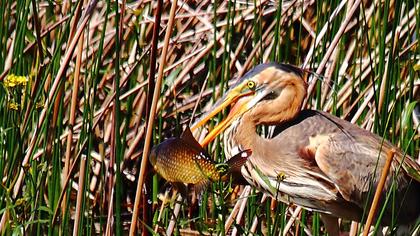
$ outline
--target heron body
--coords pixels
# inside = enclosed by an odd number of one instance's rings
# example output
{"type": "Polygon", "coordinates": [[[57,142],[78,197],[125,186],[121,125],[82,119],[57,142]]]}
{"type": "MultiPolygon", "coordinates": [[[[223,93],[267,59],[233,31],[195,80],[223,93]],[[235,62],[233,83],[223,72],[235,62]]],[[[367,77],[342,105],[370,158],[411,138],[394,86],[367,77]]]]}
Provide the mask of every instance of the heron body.
{"type": "MultiPolygon", "coordinates": [[[[245,136],[253,138],[245,141],[238,136],[243,132],[247,132],[243,127],[249,125],[246,120],[240,120],[235,134],[227,134],[239,149],[248,148],[253,149],[253,154],[247,163],[242,169],[242,173],[248,182],[279,200],[288,203],[294,203],[313,210],[356,221],[360,221],[363,214],[363,210],[368,199],[369,187],[375,188],[384,165],[387,152],[394,148],[387,140],[383,142],[380,137],[336,117],[323,112],[308,110],[304,110],[294,119],[276,127],[276,135],[268,139],[259,136],[254,130],[252,135],[251,128],[245,136]]],[[[394,202],[398,213],[393,215],[397,223],[407,223],[415,219],[420,213],[420,184],[402,171],[395,173],[399,166],[399,161],[394,161],[392,165],[393,172],[388,176],[381,200],[383,205],[386,192],[390,190],[393,179],[396,179],[396,198],[394,202]]],[[[383,223],[387,225],[391,223],[392,211],[392,206],[389,204],[383,218],[383,223]]],[[[397,150],[396,154],[402,160],[403,154],[397,150]]],[[[370,198],[374,197],[372,191],[370,198]]],[[[405,157],[410,162],[409,157],[405,157]]]]}
{"type": "Polygon", "coordinates": [[[301,110],[303,101],[306,96],[307,85],[304,79],[303,71],[293,66],[282,64],[269,63],[257,66],[238,81],[203,119],[196,123],[195,127],[202,125],[217,112],[231,104],[229,116],[212,130],[205,141],[209,142],[224,131],[225,151],[229,157],[240,150],[251,149],[253,153],[241,170],[248,182],[262,191],[283,202],[297,204],[309,209],[343,218],[360,221],[365,207],[371,201],[388,153],[395,152],[391,168],[382,191],[381,203],[384,204],[388,191],[395,191],[392,199],[388,203],[382,220],[382,224],[390,224],[392,220],[397,223],[406,224],[415,220],[420,215],[420,186],[419,165],[389,142],[378,136],[351,123],[324,112],[312,110],[301,110]],[[269,138],[262,137],[256,131],[258,125],[275,125],[275,134],[269,138]],[[369,188],[374,189],[369,197],[369,188]]]}

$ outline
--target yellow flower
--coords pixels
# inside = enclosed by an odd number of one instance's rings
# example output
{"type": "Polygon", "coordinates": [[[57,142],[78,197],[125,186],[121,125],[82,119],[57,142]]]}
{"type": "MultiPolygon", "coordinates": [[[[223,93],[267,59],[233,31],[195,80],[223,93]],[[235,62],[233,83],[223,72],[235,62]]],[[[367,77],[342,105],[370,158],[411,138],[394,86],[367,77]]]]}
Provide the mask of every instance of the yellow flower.
{"type": "Polygon", "coordinates": [[[8,104],[8,108],[11,110],[17,110],[15,111],[19,110],[19,104],[15,102],[9,102],[8,104]]]}
{"type": "Polygon", "coordinates": [[[43,108],[44,108],[44,103],[42,102],[37,102],[36,105],[36,109],[43,108]]]}
{"type": "Polygon", "coordinates": [[[27,84],[28,80],[29,79],[25,76],[19,76],[11,74],[12,75],[9,75],[5,78],[4,83],[5,87],[9,87],[10,88],[15,87],[20,85],[25,86],[27,84]]]}
{"type": "Polygon", "coordinates": [[[279,181],[283,181],[286,177],[286,174],[282,172],[280,172],[279,174],[278,172],[277,178],[279,181]]]}

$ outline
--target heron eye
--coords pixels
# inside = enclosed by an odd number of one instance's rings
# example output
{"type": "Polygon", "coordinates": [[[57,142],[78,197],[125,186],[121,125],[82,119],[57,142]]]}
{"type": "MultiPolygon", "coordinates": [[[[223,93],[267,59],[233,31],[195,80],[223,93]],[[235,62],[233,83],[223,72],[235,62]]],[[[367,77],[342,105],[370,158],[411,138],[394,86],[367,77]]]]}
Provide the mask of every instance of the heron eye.
{"type": "Polygon", "coordinates": [[[252,90],[254,90],[256,85],[254,81],[248,81],[247,84],[248,88],[252,90]]]}

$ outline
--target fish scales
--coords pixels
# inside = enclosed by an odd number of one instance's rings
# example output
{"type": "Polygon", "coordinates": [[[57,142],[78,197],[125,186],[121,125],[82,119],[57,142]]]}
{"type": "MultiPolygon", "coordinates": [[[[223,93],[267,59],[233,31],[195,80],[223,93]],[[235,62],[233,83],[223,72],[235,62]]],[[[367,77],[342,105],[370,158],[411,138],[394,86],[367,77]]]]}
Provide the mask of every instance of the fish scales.
{"type": "Polygon", "coordinates": [[[160,144],[155,151],[157,156],[156,159],[155,169],[159,170],[160,174],[167,180],[171,182],[179,182],[195,184],[209,179],[213,181],[217,180],[219,174],[214,163],[203,150],[199,151],[189,146],[180,139],[175,138],[171,138],[160,144]]]}
{"type": "Polygon", "coordinates": [[[207,185],[208,183],[220,180],[224,181],[228,179],[228,175],[232,170],[239,172],[240,167],[244,164],[251,153],[251,150],[245,150],[232,157],[228,162],[217,165],[210,157],[205,150],[195,139],[188,127],[179,138],[170,138],[155,146],[151,151],[149,158],[149,160],[156,172],[169,182],[176,183],[193,184],[197,189],[201,189],[207,185]]]}

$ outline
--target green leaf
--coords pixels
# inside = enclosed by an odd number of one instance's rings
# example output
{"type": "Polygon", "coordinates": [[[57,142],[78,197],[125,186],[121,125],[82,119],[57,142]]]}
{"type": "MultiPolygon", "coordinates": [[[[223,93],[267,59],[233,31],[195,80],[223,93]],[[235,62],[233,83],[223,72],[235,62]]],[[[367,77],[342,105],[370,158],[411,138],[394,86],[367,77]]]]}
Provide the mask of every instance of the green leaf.
{"type": "Polygon", "coordinates": [[[413,110],[414,110],[418,102],[419,101],[413,101],[415,102],[411,102],[403,112],[402,116],[401,125],[402,128],[408,127],[411,122],[413,110]]]}
{"type": "Polygon", "coordinates": [[[178,68],[171,72],[168,76],[168,77],[165,78],[164,82],[164,86],[161,87],[161,93],[163,93],[165,89],[165,88],[170,87],[174,84],[175,80],[180,72],[182,68],[180,67],[178,67],[178,68]]]}

